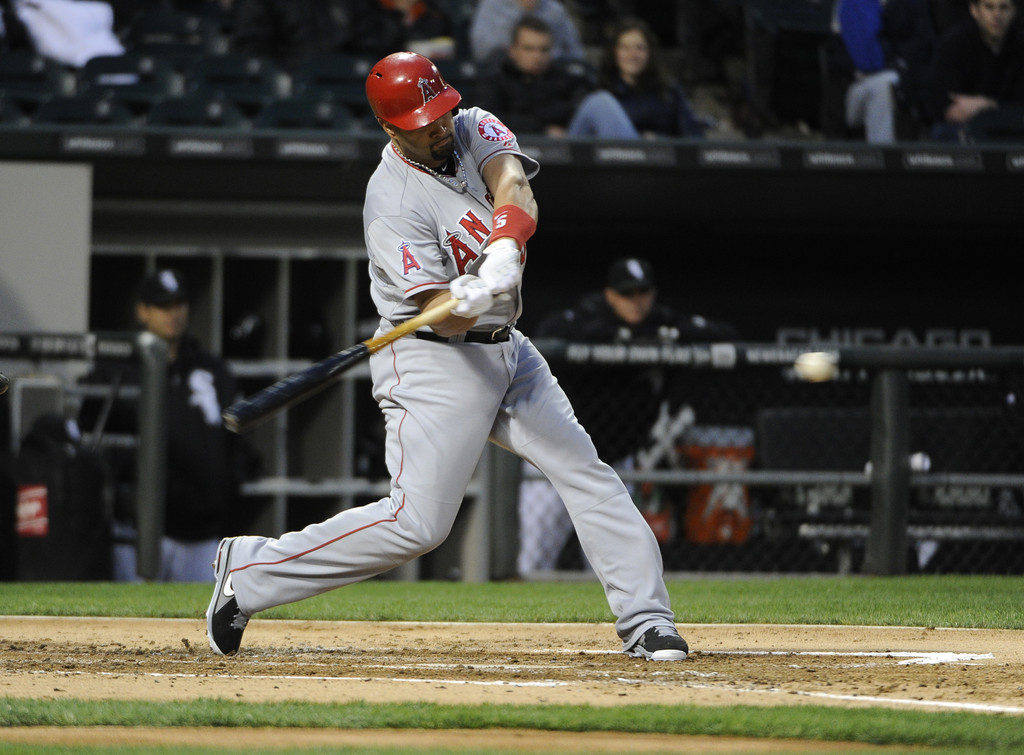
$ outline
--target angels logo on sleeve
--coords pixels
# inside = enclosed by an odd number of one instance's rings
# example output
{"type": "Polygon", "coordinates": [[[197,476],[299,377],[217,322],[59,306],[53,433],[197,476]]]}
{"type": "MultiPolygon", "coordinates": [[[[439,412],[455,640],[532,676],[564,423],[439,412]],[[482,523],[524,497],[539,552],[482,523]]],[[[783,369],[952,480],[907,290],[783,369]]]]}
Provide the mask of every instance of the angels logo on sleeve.
{"type": "Polygon", "coordinates": [[[512,139],[512,132],[500,121],[494,117],[489,117],[481,120],[478,125],[478,130],[481,136],[487,140],[496,142],[501,141],[507,141],[512,139]]]}
{"type": "Polygon", "coordinates": [[[408,241],[403,240],[397,250],[402,253],[403,271],[403,276],[407,276],[413,270],[420,270],[422,267],[412,252],[410,245],[408,241]]]}

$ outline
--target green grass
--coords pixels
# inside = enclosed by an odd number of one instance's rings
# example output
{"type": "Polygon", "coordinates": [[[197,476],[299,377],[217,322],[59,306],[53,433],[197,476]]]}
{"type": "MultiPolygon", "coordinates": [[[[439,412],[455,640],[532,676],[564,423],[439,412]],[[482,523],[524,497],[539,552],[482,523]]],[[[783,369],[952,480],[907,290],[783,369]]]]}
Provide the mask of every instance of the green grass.
{"type": "MultiPolygon", "coordinates": [[[[282,749],[249,749],[199,748],[175,746],[171,747],[75,747],[72,751],[65,747],[51,746],[28,746],[6,747],[0,742],[0,753],[18,753],[18,755],[65,755],[69,752],[82,753],[102,753],[102,755],[154,755],[160,753],[171,755],[281,755],[282,749]]],[[[319,747],[307,751],[321,755],[327,752],[349,755],[453,755],[450,748],[441,749],[417,746],[404,748],[380,747],[360,747],[356,748],[342,747],[327,749],[319,747]]],[[[495,749],[460,749],[457,755],[495,755],[495,749]]],[[[529,755],[563,755],[553,750],[541,752],[531,750],[529,755]]],[[[574,749],[574,755],[587,755],[586,751],[574,749]]],[[[801,755],[819,755],[815,753],[801,750],[801,755]]],[[[830,750],[822,749],[820,755],[831,755],[830,750]]],[[[960,755],[960,752],[949,751],[949,755],[960,755]]],[[[286,752],[300,752],[292,749],[286,752]]],[[[595,752],[606,753],[603,749],[595,752]]]]}
{"type": "MultiPolygon", "coordinates": [[[[964,627],[1024,629],[1024,577],[974,576],[916,576],[908,577],[785,577],[670,580],[668,584],[679,623],[746,623],[964,627]]],[[[343,620],[474,621],[487,622],[611,622],[613,618],[597,582],[504,583],[404,582],[373,580],[259,614],[260,618],[343,620]]],[[[0,583],[0,614],[196,618],[203,616],[213,586],[200,584],[0,583]]]]}
{"type": "MultiPolygon", "coordinates": [[[[585,706],[472,706],[279,703],[272,705],[219,700],[167,703],[133,701],[57,701],[0,698],[0,725],[187,726],[398,728],[536,728],[566,731],[614,731],[809,739],[822,742],[845,741],[927,748],[932,753],[1024,752],[1024,717],[1008,715],[811,707],[756,707],[652,706],[596,709],[585,706]]],[[[681,579],[668,582],[679,623],[853,624],[1024,629],[1024,578],[983,576],[917,577],[789,577],[681,579]]],[[[613,619],[597,582],[476,584],[372,580],[260,614],[260,619],[546,622],[609,622],[613,619]]],[[[201,584],[5,583],[0,584],[0,613],[12,615],[46,615],[202,618],[212,586],[201,584]]],[[[67,748],[0,745],[0,752],[67,753],[67,748]]],[[[386,755],[408,750],[367,748],[359,752],[386,755]]],[[[122,748],[116,752],[160,753],[161,748],[122,748]]],[[[176,752],[200,753],[205,750],[172,748],[176,752]]],[[[433,750],[416,748],[417,755],[431,755],[433,750]]]]}
{"type": "Polygon", "coordinates": [[[233,727],[393,729],[533,729],[557,731],[651,733],[845,741],[889,745],[928,746],[989,751],[1024,751],[1024,728],[1019,717],[948,713],[903,712],[880,708],[848,710],[812,706],[774,709],[745,706],[626,706],[613,708],[557,705],[482,706],[457,706],[422,703],[395,705],[358,703],[318,704],[289,701],[273,704],[255,704],[213,699],[190,702],[161,703],[134,701],[46,701],[0,699],[0,723],[7,726],[134,726],[141,722],[154,727],[233,727]]]}
{"type": "MultiPolygon", "coordinates": [[[[161,747],[140,747],[78,746],[72,749],[59,746],[45,746],[5,745],[0,742],[0,753],[16,753],[20,755],[65,755],[70,752],[79,753],[95,753],[105,755],[155,755],[165,753],[169,755],[281,755],[283,749],[200,748],[175,746],[161,747]]],[[[386,747],[369,747],[341,747],[326,749],[322,747],[312,748],[305,751],[322,755],[327,752],[348,755],[453,755],[451,748],[415,747],[402,748],[386,747]]],[[[460,749],[457,755],[495,755],[495,749],[460,749]]],[[[831,755],[831,750],[823,749],[818,753],[801,750],[801,755],[831,755]]],[[[563,755],[553,750],[542,752],[530,750],[530,755],[563,755]]],[[[586,751],[574,749],[574,755],[587,755],[586,751]]],[[[960,755],[961,751],[951,751],[948,755],[960,755]]],[[[297,749],[288,749],[289,753],[302,752],[297,749]]],[[[595,752],[606,753],[603,749],[595,752]]]]}

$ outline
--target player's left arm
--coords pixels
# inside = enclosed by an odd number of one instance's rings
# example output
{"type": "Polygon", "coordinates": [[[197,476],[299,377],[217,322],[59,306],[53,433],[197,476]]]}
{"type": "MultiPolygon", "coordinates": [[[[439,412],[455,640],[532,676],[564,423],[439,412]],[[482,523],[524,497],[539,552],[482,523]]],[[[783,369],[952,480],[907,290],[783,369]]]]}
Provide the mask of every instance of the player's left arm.
{"type": "Polygon", "coordinates": [[[515,154],[507,153],[496,156],[482,166],[482,173],[489,191],[494,200],[494,210],[490,240],[484,251],[484,261],[477,274],[495,294],[518,286],[521,275],[521,255],[527,241],[536,230],[538,214],[537,203],[522,163],[515,154]]]}
{"type": "MultiPolygon", "coordinates": [[[[538,217],[538,206],[522,163],[514,153],[509,152],[497,155],[483,165],[482,172],[483,178],[494,201],[495,208],[512,205],[525,212],[536,224],[538,217]]],[[[492,234],[492,240],[498,237],[492,234]]]]}

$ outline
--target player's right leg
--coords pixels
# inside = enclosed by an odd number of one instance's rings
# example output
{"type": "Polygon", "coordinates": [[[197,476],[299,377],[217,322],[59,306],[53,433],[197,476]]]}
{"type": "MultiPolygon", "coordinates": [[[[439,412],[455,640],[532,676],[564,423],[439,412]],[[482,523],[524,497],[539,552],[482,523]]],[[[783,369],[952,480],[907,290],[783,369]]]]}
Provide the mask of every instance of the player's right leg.
{"type": "Polygon", "coordinates": [[[370,359],[375,394],[385,414],[387,466],[392,476],[391,495],[372,503],[343,511],[328,519],[278,537],[244,536],[226,540],[215,566],[217,582],[208,613],[209,640],[215,652],[236,650],[249,617],[268,608],[297,601],[383,573],[437,547],[448,535],[489,432],[501,393],[481,384],[484,372],[508,376],[503,364],[488,352],[460,352],[462,346],[401,338],[381,360],[370,359]],[[471,382],[451,379],[462,371],[467,359],[478,363],[471,382]]]}

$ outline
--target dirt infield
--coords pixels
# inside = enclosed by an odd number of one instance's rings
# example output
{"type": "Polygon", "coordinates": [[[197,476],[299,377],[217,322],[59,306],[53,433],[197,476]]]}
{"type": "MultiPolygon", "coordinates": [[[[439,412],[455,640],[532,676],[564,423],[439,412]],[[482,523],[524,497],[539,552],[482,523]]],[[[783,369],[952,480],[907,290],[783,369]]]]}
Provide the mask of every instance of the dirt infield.
{"type": "MultiPolygon", "coordinates": [[[[610,625],[546,624],[443,624],[253,620],[240,653],[224,659],[208,650],[203,621],[191,620],[0,617],[0,697],[179,700],[212,697],[253,702],[300,700],[315,702],[398,702],[622,705],[627,704],[884,706],[910,710],[948,710],[1024,714],[1024,631],[738,625],[679,625],[693,648],[690,661],[654,664],[623,656],[610,625]]],[[[568,753],[590,739],[590,751],[622,751],[621,735],[571,736],[575,745],[562,747],[546,732],[532,746],[526,732],[509,732],[481,741],[497,749],[496,739],[509,740],[509,750],[556,747],[568,753]]],[[[672,752],[677,738],[656,736],[629,738],[631,752],[672,752]]],[[[31,736],[58,743],[67,730],[0,729],[0,742],[31,736]]],[[[303,744],[299,733],[259,732],[259,746],[303,744]]],[[[729,752],[771,752],[772,742],[753,740],[750,750],[729,739],[729,752]]],[[[420,747],[433,743],[420,733],[393,732],[397,744],[410,735],[420,747]]],[[[458,747],[472,747],[476,737],[460,731],[458,747]]],[[[140,729],[131,736],[160,738],[161,731],[140,729]]],[[[222,737],[224,730],[193,733],[197,737],[222,737]]],[[[174,731],[175,743],[184,743],[182,731],[174,731]]],[[[352,734],[364,746],[366,734],[352,734]]],[[[102,737],[102,728],[88,735],[102,737]]],[[[117,743],[126,743],[121,729],[117,743]]]]}

